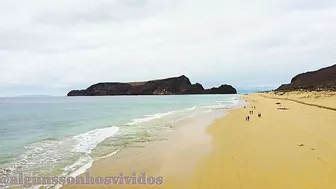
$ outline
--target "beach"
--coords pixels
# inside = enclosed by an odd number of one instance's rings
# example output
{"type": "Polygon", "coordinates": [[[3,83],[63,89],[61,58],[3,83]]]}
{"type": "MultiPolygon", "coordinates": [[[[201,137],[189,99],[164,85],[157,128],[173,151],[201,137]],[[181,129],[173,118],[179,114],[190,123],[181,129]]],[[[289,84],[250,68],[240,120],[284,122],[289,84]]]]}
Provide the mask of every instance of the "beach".
{"type": "MultiPolygon", "coordinates": [[[[336,149],[335,131],[336,116],[336,112],[326,109],[301,104],[293,101],[272,99],[262,97],[260,93],[259,95],[250,95],[248,98],[251,106],[256,106],[255,112],[262,112],[262,118],[253,115],[250,121],[246,122],[243,118],[246,114],[247,110],[243,109],[236,110],[224,118],[217,121],[209,127],[208,133],[213,136],[213,142],[214,150],[205,158],[201,160],[195,170],[191,186],[190,188],[271,188],[275,189],[296,188],[334,188],[336,185],[335,177],[336,173],[335,167],[336,149]],[[277,108],[280,106],[275,104],[280,102],[287,110],[277,108]]],[[[329,104],[333,106],[336,104],[329,104]]]]}
{"type": "Polygon", "coordinates": [[[280,0],[276,1],[166,0],[29,1],[20,0],[0,2],[0,41],[0,188],[49,189],[105,188],[126,189],[336,189],[336,63],[335,59],[336,29],[336,0],[316,1],[280,0]]]}
{"type": "MultiPolygon", "coordinates": [[[[133,162],[141,166],[140,160],[153,159],[150,163],[162,162],[161,160],[157,161],[158,153],[167,154],[172,149],[179,149],[169,144],[176,144],[182,152],[190,144],[190,148],[196,149],[199,142],[199,146],[206,145],[205,139],[198,135],[207,136],[211,142],[210,137],[205,134],[204,130],[212,122],[212,118],[218,109],[228,109],[236,106],[239,101],[239,95],[164,95],[160,96],[118,96],[96,97],[76,97],[72,98],[62,97],[0,98],[0,130],[3,134],[0,146],[0,185],[5,182],[1,180],[1,175],[6,175],[17,178],[22,174],[26,176],[47,177],[62,176],[75,177],[83,173],[96,162],[104,162],[106,157],[124,159],[119,162],[133,162]],[[135,159],[127,160],[133,153],[140,153],[135,159]],[[199,127],[198,127],[186,120],[197,120],[199,127]],[[189,140],[179,140],[184,138],[189,140]],[[202,128],[199,130],[194,128],[202,128]]],[[[59,182],[43,182],[37,183],[33,186],[38,185],[51,188],[59,182]]],[[[112,168],[120,164],[116,159],[107,164],[112,168]]],[[[151,166],[143,164],[144,168],[151,166]]]]}
{"type": "MultiPolygon", "coordinates": [[[[332,110],[303,104],[288,100],[289,96],[282,100],[274,99],[274,94],[259,94],[252,94],[241,97],[250,104],[245,108],[230,110],[228,115],[223,114],[221,118],[216,118],[214,122],[205,127],[199,120],[179,128],[172,132],[169,140],[151,143],[142,148],[135,148],[124,150],[119,154],[97,162],[87,171],[92,176],[118,176],[120,172],[126,175],[145,173],[150,176],[161,176],[165,179],[162,185],[113,185],[113,188],[188,188],[192,189],[199,188],[246,188],[251,189],[270,188],[274,189],[297,188],[334,188],[336,184],[335,178],[336,174],[335,166],[336,150],[336,112],[332,110]],[[249,122],[245,120],[252,106],[256,106],[249,122]],[[262,118],[257,117],[257,113],[262,113],[262,118]]],[[[335,107],[335,101],[330,101],[334,96],[325,97],[330,107],[335,107]]],[[[88,185],[89,188],[112,187],[105,185],[88,185]]],[[[71,188],[86,187],[82,186],[67,186],[62,188],[71,188]]]]}

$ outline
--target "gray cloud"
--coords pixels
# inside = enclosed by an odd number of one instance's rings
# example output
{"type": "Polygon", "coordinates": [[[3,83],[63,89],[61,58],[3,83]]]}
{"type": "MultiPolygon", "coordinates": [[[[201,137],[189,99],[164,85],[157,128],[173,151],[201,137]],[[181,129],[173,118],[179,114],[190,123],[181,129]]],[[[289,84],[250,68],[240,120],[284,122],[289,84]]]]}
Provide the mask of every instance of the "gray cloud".
{"type": "Polygon", "coordinates": [[[300,72],[315,69],[335,63],[336,29],[336,7],[334,1],[302,1],[282,0],[268,1],[264,0],[235,2],[218,0],[201,1],[177,0],[166,1],[162,0],[85,0],[33,1],[13,0],[0,2],[0,95],[10,95],[19,93],[36,94],[64,94],[72,88],[81,88],[100,81],[126,81],[154,79],[183,74],[187,75],[195,82],[201,82],[208,86],[229,83],[239,88],[262,87],[275,87],[281,83],[289,81],[292,76],[300,72]]]}
{"type": "Polygon", "coordinates": [[[70,3],[66,2],[65,9],[56,9],[52,7],[42,11],[33,18],[39,23],[49,25],[47,24],[62,26],[67,26],[71,25],[76,26],[83,24],[96,24],[94,25],[105,23],[113,24],[114,22],[121,23],[126,21],[130,21],[148,18],[149,17],[154,16],[167,9],[174,5],[177,1],[176,0],[168,1],[146,0],[103,0],[91,1],[86,0],[82,1],[70,1],[70,3]]]}
{"type": "Polygon", "coordinates": [[[323,9],[327,8],[334,7],[336,6],[336,2],[333,0],[322,0],[318,1],[314,0],[297,0],[295,1],[288,1],[284,3],[284,4],[286,8],[290,8],[302,10],[307,9],[323,9]]]}

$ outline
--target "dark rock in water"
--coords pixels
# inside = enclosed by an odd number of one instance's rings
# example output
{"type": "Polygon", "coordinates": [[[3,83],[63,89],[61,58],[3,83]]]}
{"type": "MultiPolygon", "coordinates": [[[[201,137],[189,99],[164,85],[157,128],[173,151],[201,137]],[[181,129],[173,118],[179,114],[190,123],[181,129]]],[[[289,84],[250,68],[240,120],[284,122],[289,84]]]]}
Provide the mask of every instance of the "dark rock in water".
{"type": "Polygon", "coordinates": [[[85,96],[86,92],[86,90],[73,90],[69,92],[68,95],[69,96],[85,96]]]}
{"type": "Polygon", "coordinates": [[[329,67],[323,68],[319,70],[300,74],[296,76],[292,79],[290,84],[284,84],[279,87],[276,91],[286,91],[301,90],[316,91],[325,90],[329,90],[336,91],[336,64],[334,65],[329,67]]]}
{"type": "Polygon", "coordinates": [[[67,96],[97,96],[120,95],[172,95],[195,94],[235,94],[238,92],[232,86],[228,85],[223,85],[218,88],[214,88],[205,90],[202,85],[198,83],[194,84],[191,84],[190,79],[183,75],[182,76],[158,80],[153,80],[145,82],[140,82],[120,83],[116,82],[102,83],[95,84],[91,86],[85,90],[74,90],[69,92],[67,96]]]}
{"type": "Polygon", "coordinates": [[[237,92],[235,88],[234,88],[230,85],[221,85],[220,87],[216,88],[216,87],[209,89],[205,90],[204,93],[207,94],[236,94],[237,92]]]}

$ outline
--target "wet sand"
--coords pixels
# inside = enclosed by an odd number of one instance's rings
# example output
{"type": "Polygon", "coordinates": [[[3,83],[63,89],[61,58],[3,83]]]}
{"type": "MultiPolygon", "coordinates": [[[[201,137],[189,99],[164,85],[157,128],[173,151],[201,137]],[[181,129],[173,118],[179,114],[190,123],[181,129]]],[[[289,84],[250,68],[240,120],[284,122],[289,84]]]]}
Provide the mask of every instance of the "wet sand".
{"type": "Polygon", "coordinates": [[[149,142],[145,144],[139,144],[139,147],[126,148],[116,155],[99,161],[95,162],[91,168],[86,171],[93,177],[119,176],[121,172],[126,176],[131,176],[135,172],[137,176],[141,176],[141,173],[146,173],[147,177],[163,177],[164,184],[160,185],[119,185],[82,185],[66,186],[61,188],[80,188],[84,187],[89,188],[107,188],[111,187],[116,188],[173,188],[177,185],[182,188],[187,186],[185,180],[190,179],[193,174],[193,171],[199,161],[212,151],[211,136],[206,133],[207,126],[211,124],[214,119],[222,117],[226,114],[227,110],[218,110],[215,112],[184,120],[173,126],[173,131],[163,136],[162,140],[160,141],[149,142]]]}
{"type": "MultiPolygon", "coordinates": [[[[325,188],[336,188],[336,111],[303,104],[292,101],[267,98],[263,97],[264,94],[254,94],[243,97],[250,103],[246,109],[242,108],[230,111],[230,114],[218,119],[207,127],[201,126],[206,124],[203,118],[177,129],[168,140],[148,144],[145,148],[123,150],[120,154],[97,162],[88,172],[93,176],[110,176],[117,175],[121,172],[128,176],[135,172],[139,174],[144,171],[150,176],[164,176],[164,184],[155,186],[141,185],[86,186],[90,188],[112,187],[117,188],[137,188],[206,189],[219,189],[223,188],[238,189],[277,189],[302,188],[306,189],[325,188]],[[248,123],[245,119],[252,105],[257,107],[248,123]],[[262,113],[262,117],[258,118],[257,113],[262,113]]],[[[328,103],[323,103],[335,108],[336,102],[327,97],[328,103]]],[[[84,187],[82,186],[73,186],[69,188],[84,187]]]]}

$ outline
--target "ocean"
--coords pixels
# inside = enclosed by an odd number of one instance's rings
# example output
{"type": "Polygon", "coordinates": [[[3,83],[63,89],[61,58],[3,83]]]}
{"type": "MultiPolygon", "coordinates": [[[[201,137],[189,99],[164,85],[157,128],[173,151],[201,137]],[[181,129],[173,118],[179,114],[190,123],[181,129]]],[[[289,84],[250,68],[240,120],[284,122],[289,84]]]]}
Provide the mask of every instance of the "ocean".
{"type": "Polygon", "coordinates": [[[162,140],[161,133],[173,131],[172,125],[181,120],[219,109],[227,109],[237,106],[240,102],[238,95],[181,95],[179,96],[117,96],[95,97],[42,97],[0,98],[0,172],[12,175],[22,173],[32,176],[76,176],[83,173],[91,166],[93,162],[109,156],[114,155],[124,148],[136,146],[158,140],[162,140]]]}

